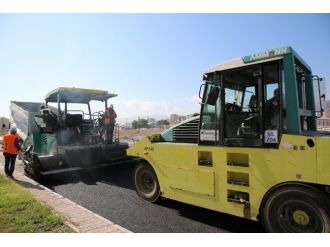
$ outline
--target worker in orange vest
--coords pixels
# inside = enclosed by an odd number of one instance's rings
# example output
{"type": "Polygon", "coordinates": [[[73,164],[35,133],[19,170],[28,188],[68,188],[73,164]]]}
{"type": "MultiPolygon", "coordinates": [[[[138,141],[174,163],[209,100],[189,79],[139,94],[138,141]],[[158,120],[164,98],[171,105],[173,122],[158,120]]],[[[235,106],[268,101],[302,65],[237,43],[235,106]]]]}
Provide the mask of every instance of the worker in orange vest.
{"type": "Polygon", "coordinates": [[[114,109],[114,106],[111,104],[109,108],[106,109],[104,121],[105,127],[106,125],[107,135],[108,143],[111,144],[112,144],[113,140],[113,133],[116,120],[115,122],[115,120],[117,117],[117,115],[114,109]]]}
{"type": "Polygon", "coordinates": [[[19,140],[16,134],[18,130],[14,127],[12,128],[11,128],[9,133],[3,136],[3,142],[2,146],[3,150],[3,154],[5,158],[5,172],[6,176],[13,178],[13,174],[15,167],[15,163],[18,152],[19,151],[21,150],[19,143],[19,140]]]}

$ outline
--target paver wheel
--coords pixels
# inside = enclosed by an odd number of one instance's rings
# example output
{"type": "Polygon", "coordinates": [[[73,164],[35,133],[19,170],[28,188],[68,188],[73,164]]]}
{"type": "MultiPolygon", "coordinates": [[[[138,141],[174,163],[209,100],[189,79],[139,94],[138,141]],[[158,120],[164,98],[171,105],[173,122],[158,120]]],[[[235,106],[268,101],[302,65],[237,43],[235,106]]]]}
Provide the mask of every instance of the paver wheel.
{"type": "Polygon", "coordinates": [[[279,189],[270,195],[265,203],[261,213],[261,220],[267,232],[294,232],[307,233],[330,232],[330,212],[329,214],[330,204],[329,199],[326,195],[314,188],[295,186],[288,187],[279,189]]]}
{"type": "Polygon", "coordinates": [[[24,154],[23,156],[24,170],[25,175],[26,175],[36,181],[40,182],[42,181],[42,177],[39,170],[40,168],[40,163],[36,154],[29,154],[28,158],[27,156],[26,158],[24,154]]]}
{"type": "Polygon", "coordinates": [[[160,188],[158,180],[156,174],[153,169],[148,163],[144,161],[145,162],[140,162],[136,167],[134,173],[134,182],[136,191],[139,196],[145,200],[151,202],[155,202],[159,199],[160,195],[160,188]]]}

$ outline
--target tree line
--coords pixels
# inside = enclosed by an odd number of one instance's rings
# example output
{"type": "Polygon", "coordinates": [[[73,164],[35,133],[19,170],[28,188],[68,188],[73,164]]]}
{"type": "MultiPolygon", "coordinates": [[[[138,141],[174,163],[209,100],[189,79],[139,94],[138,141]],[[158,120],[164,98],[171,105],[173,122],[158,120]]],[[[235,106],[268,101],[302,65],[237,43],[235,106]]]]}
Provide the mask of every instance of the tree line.
{"type": "Polygon", "coordinates": [[[142,128],[157,127],[161,127],[165,125],[169,125],[170,124],[168,120],[164,119],[160,120],[159,119],[156,123],[150,124],[148,120],[146,119],[140,118],[142,119],[134,120],[132,123],[132,128],[135,129],[142,128]]]}

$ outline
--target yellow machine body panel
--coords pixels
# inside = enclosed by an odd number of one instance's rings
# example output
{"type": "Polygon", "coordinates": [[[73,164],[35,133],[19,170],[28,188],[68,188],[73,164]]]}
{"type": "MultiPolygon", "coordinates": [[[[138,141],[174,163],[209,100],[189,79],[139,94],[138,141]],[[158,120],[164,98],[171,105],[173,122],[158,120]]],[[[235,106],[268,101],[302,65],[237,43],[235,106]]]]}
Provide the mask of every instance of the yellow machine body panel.
{"type": "Polygon", "coordinates": [[[321,184],[329,184],[330,176],[330,136],[326,137],[318,138],[316,143],[317,149],[317,182],[321,184]]]}
{"type": "Polygon", "coordinates": [[[153,142],[147,137],[129,148],[127,152],[130,156],[140,157],[146,160],[154,169],[158,178],[162,197],[238,216],[256,220],[262,200],[268,191],[275,186],[287,182],[309,183],[330,185],[330,154],[329,150],[330,138],[292,135],[283,134],[278,148],[255,148],[212,146],[206,146],[194,144],[167,142],[153,142]],[[316,145],[311,146],[307,144],[307,139],[316,145]]]}

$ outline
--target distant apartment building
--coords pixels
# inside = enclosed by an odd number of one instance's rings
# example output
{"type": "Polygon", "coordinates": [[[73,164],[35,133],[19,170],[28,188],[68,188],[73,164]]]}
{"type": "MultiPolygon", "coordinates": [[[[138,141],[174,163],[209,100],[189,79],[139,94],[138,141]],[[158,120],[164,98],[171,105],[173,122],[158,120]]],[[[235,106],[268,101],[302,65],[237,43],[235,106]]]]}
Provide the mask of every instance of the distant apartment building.
{"type": "Polygon", "coordinates": [[[187,119],[187,117],[185,116],[179,116],[179,122],[181,122],[187,119]]]}
{"type": "Polygon", "coordinates": [[[175,114],[171,114],[170,117],[170,123],[171,125],[179,123],[188,119],[196,115],[197,114],[191,114],[183,116],[175,114]]]}
{"type": "Polygon", "coordinates": [[[329,108],[325,110],[325,114],[324,115],[328,118],[330,118],[330,108],[329,108]]]}
{"type": "Polygon", "coordinates": [[[330,129],[330,101],[326,101],[324,115],[320,118],[317,119],[317,125],[319,129],[330,129]]]}
{"type": "Polygon", "coordinates": [[[175,124],[180,122],[179,119],[179,115],[175,114],[171,114],[170,117],[170,124],[175,124]]]}
{"type": "Polygon", "coordinates": [[[187,117],[185,116],[183,116],[175,114],[171,114],[170,117],[170,123],[171,125],[179,123],[187,119],[187,117]]]}
{"type": "Polygon", "coordinates": [[[325,108],[325,116],[328,118],[330,118],[330,101],[326,101],[325,108]]]}

